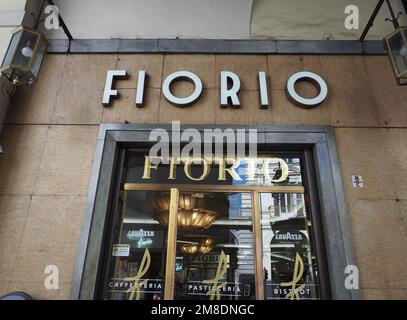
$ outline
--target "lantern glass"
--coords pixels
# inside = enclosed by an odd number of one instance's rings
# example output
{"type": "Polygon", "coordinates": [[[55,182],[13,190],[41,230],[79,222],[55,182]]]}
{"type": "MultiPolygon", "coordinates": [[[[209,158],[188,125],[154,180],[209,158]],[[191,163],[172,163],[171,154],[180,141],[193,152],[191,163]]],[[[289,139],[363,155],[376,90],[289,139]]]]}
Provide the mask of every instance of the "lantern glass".
{"type": "Polygon", "coordinates": [[[0,70],[6,77],[16,85],[18,84],[31,85],[35,81],[38,76],[42,62],[46,52],[47,42],[44,36],[36,31],[22,27],[14,32],[11,41],[0,70]]]}
{"type": "Polygon", "coordinates": [[[39,35],[29,31],[24,30],[15,55],[12,64],[17,67],[23,70],[30,70],[30,67],[33,60],[34,55],[34,51],[39,37],[39,35]]]}
{"type": "Polygon", "coordinates": [[[47,44],[44,38],[42,37],[40,37],[38,45],[38,48],[36,56],[33,62],[33,65],[31,71],[35,78],[37,78],[44,58],[46,52],[47,44]]]}
{"type": "Polygon", "coordinates": [[[13,34],[10,44],[3,61],[2,66],[2,67],[6,66],[10,64],[12,60],[17,47],[22,35],[22,30],[13,34]]]}
{"type": "Polygon", "coordinates": [[[397,80],[399,84],[407,84],[407,27],[400,27],[393,32],[385,38],[385,42],[389,57],[397,80]]]}

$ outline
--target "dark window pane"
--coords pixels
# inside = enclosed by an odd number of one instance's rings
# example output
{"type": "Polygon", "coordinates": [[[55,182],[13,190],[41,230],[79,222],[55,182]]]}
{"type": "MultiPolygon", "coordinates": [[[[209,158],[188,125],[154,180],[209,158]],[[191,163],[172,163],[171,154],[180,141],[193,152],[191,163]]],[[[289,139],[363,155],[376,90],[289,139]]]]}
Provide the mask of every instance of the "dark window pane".
{"type": "Polygon", "coordinates": [[[263,259],[265,287],[265,293],[266,299],[315,299],[319,298],[318,282],[315,256],[312,236],[313,234],[311,222],[305,207],[304,195],[299,193],[260,193],[261,211],[261,223],[263,247],[263,259]]]}
{"type": "Polygon", "coordinates": [[[127,191],[122,193],[119,208],[116,214],[120,215],[120,221],[113,235],[113,242],[110,248],[109,267],[107,279],[105,286],[104,295],[104,299],[123,300],[142,300],[163,299],[166,251],[167,228],[159,224],[155,217],[151,207],[146,199],[156,192],[152,191],[127,191]]]}
{"type": "MultiPolygon", "coordinates": [[[[250,193],[180,193],[180,204],[185,198],[198,197],[202,202],[195,201],[194,207],[208,209],[216,212],[216,219],[213,223],[199,227],[178,223],[178,232],[176,262],[175,299],[222,300],[244,300],[255,299],[255,280],[252,226],[252,203],[250,193]]],[[[179,210],[184,210],[181,203],[179,210]]]]}

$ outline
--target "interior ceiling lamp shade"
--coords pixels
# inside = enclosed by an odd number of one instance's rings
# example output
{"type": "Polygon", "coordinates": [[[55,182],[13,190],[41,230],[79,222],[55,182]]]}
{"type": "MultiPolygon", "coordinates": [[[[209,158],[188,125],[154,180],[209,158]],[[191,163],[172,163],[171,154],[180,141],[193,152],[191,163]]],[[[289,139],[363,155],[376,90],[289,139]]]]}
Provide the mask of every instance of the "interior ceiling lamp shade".
{"type": "MultiPolygon", "coordinates": [[[[229,202],[222,194],[216,195],[210,195],[198,193],[180,193],[178,205],[178,214],[177,218],[179,227],[184,228],[208,228],[220,217],[228,213],[229,209],[229,202]]],[[[167,225],[169,217],[170,195],[167,191],[155,196],[150,200],[154,209],[156,218],[161,224],[167,225]]]]}
{"type": "Polygon", "coordinates": [[[214,245],[214,240],[210,238],[205,238],[198,244],[185,244],[181,247],[181,251],[187,254],[198,254],[196,253],[202,254],[206,254],[210,252],[213,249],[214,245]]]}

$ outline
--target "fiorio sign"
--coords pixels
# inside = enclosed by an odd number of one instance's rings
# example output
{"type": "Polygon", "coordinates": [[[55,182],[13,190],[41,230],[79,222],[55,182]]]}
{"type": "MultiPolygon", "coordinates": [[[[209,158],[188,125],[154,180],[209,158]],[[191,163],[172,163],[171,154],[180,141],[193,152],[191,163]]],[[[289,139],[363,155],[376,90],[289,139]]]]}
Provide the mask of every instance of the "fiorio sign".
{"type": "Polygon", "coordinates": [[[287,163],[284,159],[275,157],[269,158],[211,158],[199,157],[177,158],[171,157],[165,161],[163,158],[157,157],[153,158],[146,155],[144,165],[143,175],[140,179],[149,180],[152,178],[152,171],[161,170],[160,163],[168,163],[168,166],[165,166],[168,180],[177,180],[177,172],[182,173],[177,170],[179,164],[183,169],[183,173],[188,180],[195,181],[202,181],[208,178],[212,170],[217,166],[217,181],[226,181],[229,177],[235,181],[255,182],[259,178],[263,181],[274,183],[282,183],[288,178],[289,172],[289,168],[287,163]],[[202,169],[198,175],[193,176],[192,169],[195,165],[202,169]],[[280,175],[275,177],[275,170],[278,166],[280,175]]]}
{"type": "MultiPolygon", "coordinates": [[[[302,107],[309,108],[317,106],[323,102],[327,97],[328,93],[328,88],[324,79],[320,76],[312,72],[306,71],[302,71],[296,73],[289,77],[286,88],[288,96],[293,102],[302,107]],[[318,94],[313,98],[307,98],[300,95],[295,88],[296,83],[300,81],[308,81],[313,83],[318,89],[318,94]]],[[[203,84],[199,76],[192,72],[188,71],[176,71],[167,76],[162,83],[162,93],[166,100],[176,107],[187,107],[195,103],[201,96],[203,89],[203,84]],[[194,89],[192,93],[185,97],[179,97],[173,94],[171,87],[177,81],[189,81],[193,83],[194,89]]],[[[220,107],[225,108],[229,106],[236,108],[240,107],[239,93],[241,86],[241,82],[239,77],[236,73],[229,71],[220,71],[220,107]]],[[[106,107],[110,106],[111,99],[119,96],[119,91],[113,88],[113,83],[115,78],[127,78],[128,74],[126,70],[109,70],[107,73],[102,103],[106,107]]],[[[259,107],[266,110],[269,106],[269,92],[266,73],[260,70],[258,73],[259,99],[259,107]]],[[[145,70],[140,70],[138,73],[137,87],[135,97],[135,105],[141,108],[144,104],[144,96],[146,80],[148,75],[145,70]]]]}

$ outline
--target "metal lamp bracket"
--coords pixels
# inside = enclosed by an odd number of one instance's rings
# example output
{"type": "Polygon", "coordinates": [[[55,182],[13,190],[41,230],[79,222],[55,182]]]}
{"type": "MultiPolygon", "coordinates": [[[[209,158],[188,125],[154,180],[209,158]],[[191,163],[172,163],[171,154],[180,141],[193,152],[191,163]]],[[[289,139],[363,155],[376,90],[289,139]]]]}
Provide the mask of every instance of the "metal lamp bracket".
{"type": "Polygon", "coordinates": [[[391,16],[391,20],[390,18],[386,18],[385,21],[390,22],[392,23],[395,29],[399,28],[400,26],[398,22],[400,15],[402,15],[402,12],[398,12],[397,17],[396,17],[390,2],[390,0],[386,0],[387,5],[391,16]]]}
{"type": "Polygon", "coordinates": [[[394,23],[394,22],[399,20],[399,18],[402,14],[401,10],[399,13],[398,11],[397,17],[393,18],[395,19],[386,18],[385,20],[386,22],[390,22],[394,23]]]}

